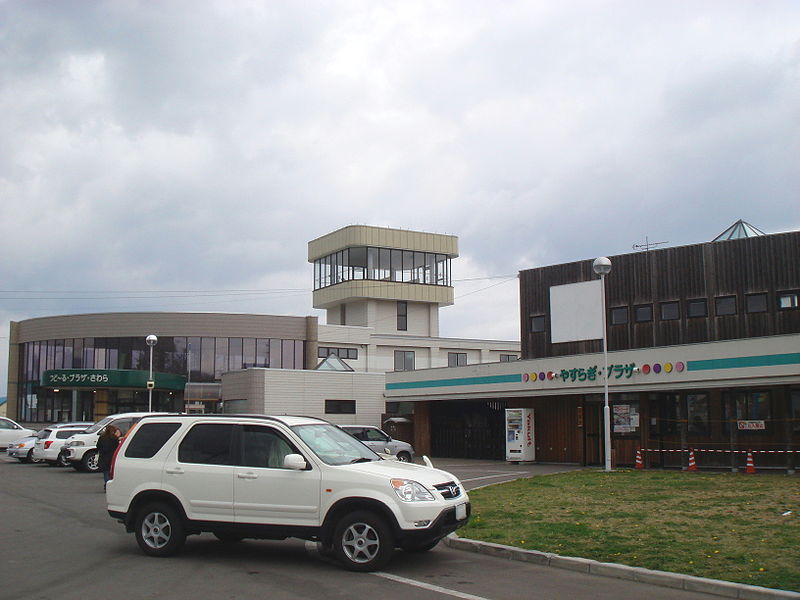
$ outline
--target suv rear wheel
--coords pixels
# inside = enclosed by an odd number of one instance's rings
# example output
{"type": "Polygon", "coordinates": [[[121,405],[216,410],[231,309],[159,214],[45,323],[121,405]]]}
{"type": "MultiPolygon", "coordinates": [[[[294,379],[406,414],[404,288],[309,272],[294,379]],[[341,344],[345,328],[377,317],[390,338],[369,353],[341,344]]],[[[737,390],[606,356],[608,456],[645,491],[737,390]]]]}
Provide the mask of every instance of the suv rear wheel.
{"type": "Polygon", "coordinates": [[[155,503],[144,506],[138,513],[136,520],[135,531],[137,542],[144,553],[153,556],[162,557],[174,555],[184,544],[186,537],[185,531],[179,514],[173,507],[164,503],[155,503]]]}
{"type": "Polygon", "coordinates": [[[357,511],[344,516],[338,523],[334,532],[333,551],[335,555],[345,568],[355,571],[368,571],[378,569],[387,563],[393,554],[393,541],[391,532],[385,521],[375,514],[367,511],[357,511]]]}

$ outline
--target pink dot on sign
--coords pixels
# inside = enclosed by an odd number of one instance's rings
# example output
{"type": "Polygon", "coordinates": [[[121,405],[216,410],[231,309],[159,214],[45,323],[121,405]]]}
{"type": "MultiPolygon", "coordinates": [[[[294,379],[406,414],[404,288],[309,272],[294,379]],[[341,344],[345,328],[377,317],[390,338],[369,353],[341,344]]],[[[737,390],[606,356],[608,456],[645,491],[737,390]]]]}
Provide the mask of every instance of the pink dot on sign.
{"type": "Polygon", "coordinates": [[[664,369],[666,373],[670,373],[672,371],[673,367],[672,363],[668,362],[664,364],[664,369]]]}
{"type": "Polygon", "coordinates": [[[649,374],[651,369],[649,364],[644,364],[641,369],[642,373],[647,374],[649,374]]]}
{"type": "Polygon", "coordinates": [[[544,380],[546,375],[545,374],[544,372],[540,372],[538,376],[539,380],[542,381],[544,380]]]}
{"type": "Polygon", "coordinates": [[[680,361],[676,363],[675,367],[678,372],[683,372],[685,366],[683,362],[680,361]]]}
{"type": "Polygon", "coordinates": [[[655,363],[652,368],[654,373],[660,373],[661,371],[661,366],[659,363],[655,363]]]}
{"type": "Polygon", "coordinates": [[[529,380],[529,374],[525,373],[523,375],[523,381],[526,382],[529,380]]]}

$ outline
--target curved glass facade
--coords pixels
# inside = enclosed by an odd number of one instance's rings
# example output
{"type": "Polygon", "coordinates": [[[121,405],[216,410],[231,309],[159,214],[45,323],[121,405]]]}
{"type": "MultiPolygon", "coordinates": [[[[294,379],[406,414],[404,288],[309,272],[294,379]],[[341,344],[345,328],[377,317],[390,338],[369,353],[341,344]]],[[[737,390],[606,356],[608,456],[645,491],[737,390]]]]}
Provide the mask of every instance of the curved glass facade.
{"type": "Polygon", "coordinates": [[[451,286],[451,260],[449,255],[416,251],[374,247],[351,247],[318,259],[314,261],[314,290],[352,280],[372,280],[447,286],[451,286]]]}
{"type": "MultiPolygon", "coordinates": [[[[149,370],[150,353],[144,336],[111,338],[73,338],[20,343],[18,418],[26,422],[51,422],[92,419],[96,397],[93,391],[54,390],[39,387],[43,371],[58,369],[122,369],[149,370]]],[[[208,383],[219,381],[223,372],[252,367],[304,369],[305,341],[296,339],[160,336],[153,350],[153,371],[183,375],[191,382],[208,383]]],[[[148,409],[148,395],[146,390],[109,390],[104,396],[109,414],[148,409]]],[[[183,411],[182,395],[155,390],[153,410],[183,411]]]]}

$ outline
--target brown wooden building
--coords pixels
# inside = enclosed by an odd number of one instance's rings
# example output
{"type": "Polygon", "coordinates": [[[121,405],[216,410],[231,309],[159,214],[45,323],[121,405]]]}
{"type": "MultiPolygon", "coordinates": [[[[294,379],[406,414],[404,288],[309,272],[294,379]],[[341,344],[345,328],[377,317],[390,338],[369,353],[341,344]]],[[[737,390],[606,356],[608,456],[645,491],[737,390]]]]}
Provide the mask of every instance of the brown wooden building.
{"type": "MultiPolygon", "coordinates": [[[[692,447],[700,467],[741,468],[748,450],[753,450],[757,466],[793,469],[800,457],[800,231],[611,256],[612,269],[605,281],[613,460],[616,465],[633,465],[637,447],[643,449],[646,462],[661,466],[685,466],[692,447]]],[[[552,342],[551,287],[596,280],[590,260],[526,270],[520,273],[521,344],[523,359],[514,364],[477,365],[387,375],[387,401],[414,402],[417,450],[438,456],[504,458],[504,408],[535,408],[537,461],[603,464],[603,413],[602,340],[552,342]]]]}

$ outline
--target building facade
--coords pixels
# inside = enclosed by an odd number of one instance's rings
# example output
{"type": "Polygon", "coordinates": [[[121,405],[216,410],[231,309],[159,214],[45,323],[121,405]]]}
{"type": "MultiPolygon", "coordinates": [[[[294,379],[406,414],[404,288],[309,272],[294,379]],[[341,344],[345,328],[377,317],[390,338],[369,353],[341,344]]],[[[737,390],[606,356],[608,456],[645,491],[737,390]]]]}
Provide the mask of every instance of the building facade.
{"type": "Polygon", "coordinates": [[[691,447],[703,466],[736,468],[744,464],[746,452],[752,449],[761,465],[794,469],[800,443],[800,231],[611,256],[612,270],[604,279],[609,370],[604,372],[601,339],[566,341],[554,334],[552,289],[596,280],[590,260],[526,270],[520,273],[520,317],[523,360],[517,363],[388,375],[386,400],[414,402],[417,446],[436,455],[504,457],[504,408],[529,407],[535,410],[537,460],[589,464],[604,463],[602,410],[607,377],[612,411],[612,451],[615,464],[632,465],[638,448],[648,463],[669,466],[685,465],[691,447]]]}
{"type": "Polygon", "coordinates": [[[248,314],[162,312],[154,313],[109,313],[42,317],[11,323],[9,338],[8,414],[28,424],[99,418],[108,414],[138,410],[251,412],[313,415],[337,422],[378,425],[385,413],[403,414],[407,405],[395,403],[387,408],[383,395],[385,371],[518,359],[519,342],[444,338],[439,336],[438,308],[453,304],[451,264],[458,255],[457,237],[368,226],[349,226],[309,242],[308,260],[314,265],[314,307],[326,310],[327,324],[320,324],[317,316],[283,316],[248,314]],[[148,389],[150,350],[144,339],[153,333],[159,340],[153,348],[153,390],[148,389]],[[340,359],[337,373],[316,368],[329,357],[340,359]]]}

